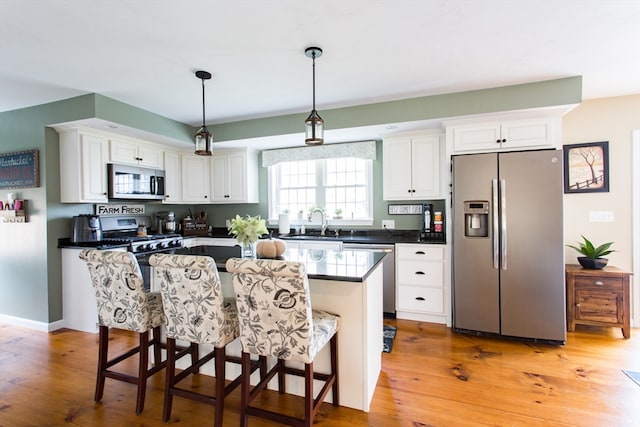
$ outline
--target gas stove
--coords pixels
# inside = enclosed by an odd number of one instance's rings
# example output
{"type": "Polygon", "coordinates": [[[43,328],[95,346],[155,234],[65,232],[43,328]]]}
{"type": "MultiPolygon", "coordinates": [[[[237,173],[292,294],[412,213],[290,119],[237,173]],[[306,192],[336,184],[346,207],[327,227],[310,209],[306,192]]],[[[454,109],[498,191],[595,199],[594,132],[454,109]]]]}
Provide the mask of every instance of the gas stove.
{"type": "Polygon", "coordinates": [[[184,246],[183,237],[179,234],[175,233],[165,234],[146,234],[147,230],[151,223],[151,218],[148,216],[115,216],[111,217],[101,217],[101,221],[103,229],[103,241],[116,242],[120,244],[128,244],[128,251],[138,255],[161,252],[183,247],[184,246]],[[143,228],[142,234],[138,229],[143,228]]]}
{"type": "Polygon", "coordinates": [[[182,235],[176,234],[154,234],[156,235],[140,236],[131,237],[128,250],[136,254],[142,254],[153,253],[183,247],[184,244],[182,235]]]}

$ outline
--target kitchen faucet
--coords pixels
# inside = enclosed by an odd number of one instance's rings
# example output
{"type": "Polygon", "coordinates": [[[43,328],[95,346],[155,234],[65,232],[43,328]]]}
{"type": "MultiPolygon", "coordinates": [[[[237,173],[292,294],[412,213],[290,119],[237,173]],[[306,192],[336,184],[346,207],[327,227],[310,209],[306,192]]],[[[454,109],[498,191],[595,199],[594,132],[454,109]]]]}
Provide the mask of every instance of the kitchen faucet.
{"type": "Polygon", "coordinates": [[[326,230],[328,226],[327,218],[326,215],[325,211],[321,208],[317,207],[313,207],[308,216],[308,221],[311,221],[312,217],[315,212],[320,212],[321,214],[321,231],[320,235],[325,237],[326,230]]]}

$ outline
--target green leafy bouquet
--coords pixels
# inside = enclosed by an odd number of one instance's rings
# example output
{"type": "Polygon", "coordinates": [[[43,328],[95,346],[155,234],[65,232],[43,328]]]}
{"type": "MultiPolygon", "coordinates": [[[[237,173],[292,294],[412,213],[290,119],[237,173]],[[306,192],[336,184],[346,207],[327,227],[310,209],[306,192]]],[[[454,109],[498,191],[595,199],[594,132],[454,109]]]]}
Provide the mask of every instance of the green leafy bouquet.
{"type": "Polygon", "coordinates": [[[268,233],[266,226],[266,221],[259,216],[252,217],[248,215],[244,218],[237,215],[230,223],[229,233],[235,236],[239,243],[246,245],[254,243],[263,235],[268,233]]]}

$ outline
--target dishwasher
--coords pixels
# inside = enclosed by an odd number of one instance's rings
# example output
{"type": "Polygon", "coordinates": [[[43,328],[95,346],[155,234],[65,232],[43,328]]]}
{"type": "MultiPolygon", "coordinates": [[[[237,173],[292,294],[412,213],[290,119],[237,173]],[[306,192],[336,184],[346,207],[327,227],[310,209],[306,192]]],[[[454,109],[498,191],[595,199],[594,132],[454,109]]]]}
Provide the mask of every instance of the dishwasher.
{"type": "Polygon", "coordinates": [[[385,317],[390,317],[395,318],[396,313],[395,302],[395,245],[391,244],[371,244],[349,243],[343,243],[343,249],[348,250],[371,250],[388,252],[383,261],[383,310],[385,317]]]}

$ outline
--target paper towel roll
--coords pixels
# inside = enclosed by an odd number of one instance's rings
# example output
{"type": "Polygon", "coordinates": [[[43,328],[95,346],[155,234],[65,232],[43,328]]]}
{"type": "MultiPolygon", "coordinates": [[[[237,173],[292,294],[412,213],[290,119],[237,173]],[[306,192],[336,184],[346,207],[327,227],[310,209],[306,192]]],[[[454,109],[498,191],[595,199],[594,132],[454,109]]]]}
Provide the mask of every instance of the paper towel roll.
{"type": "Polygon", "coordinates": [[[290,232],[290,218],[289,214],[285,213],[283,213],[279,215],[279,234],[289,234],[290,232]]]}

